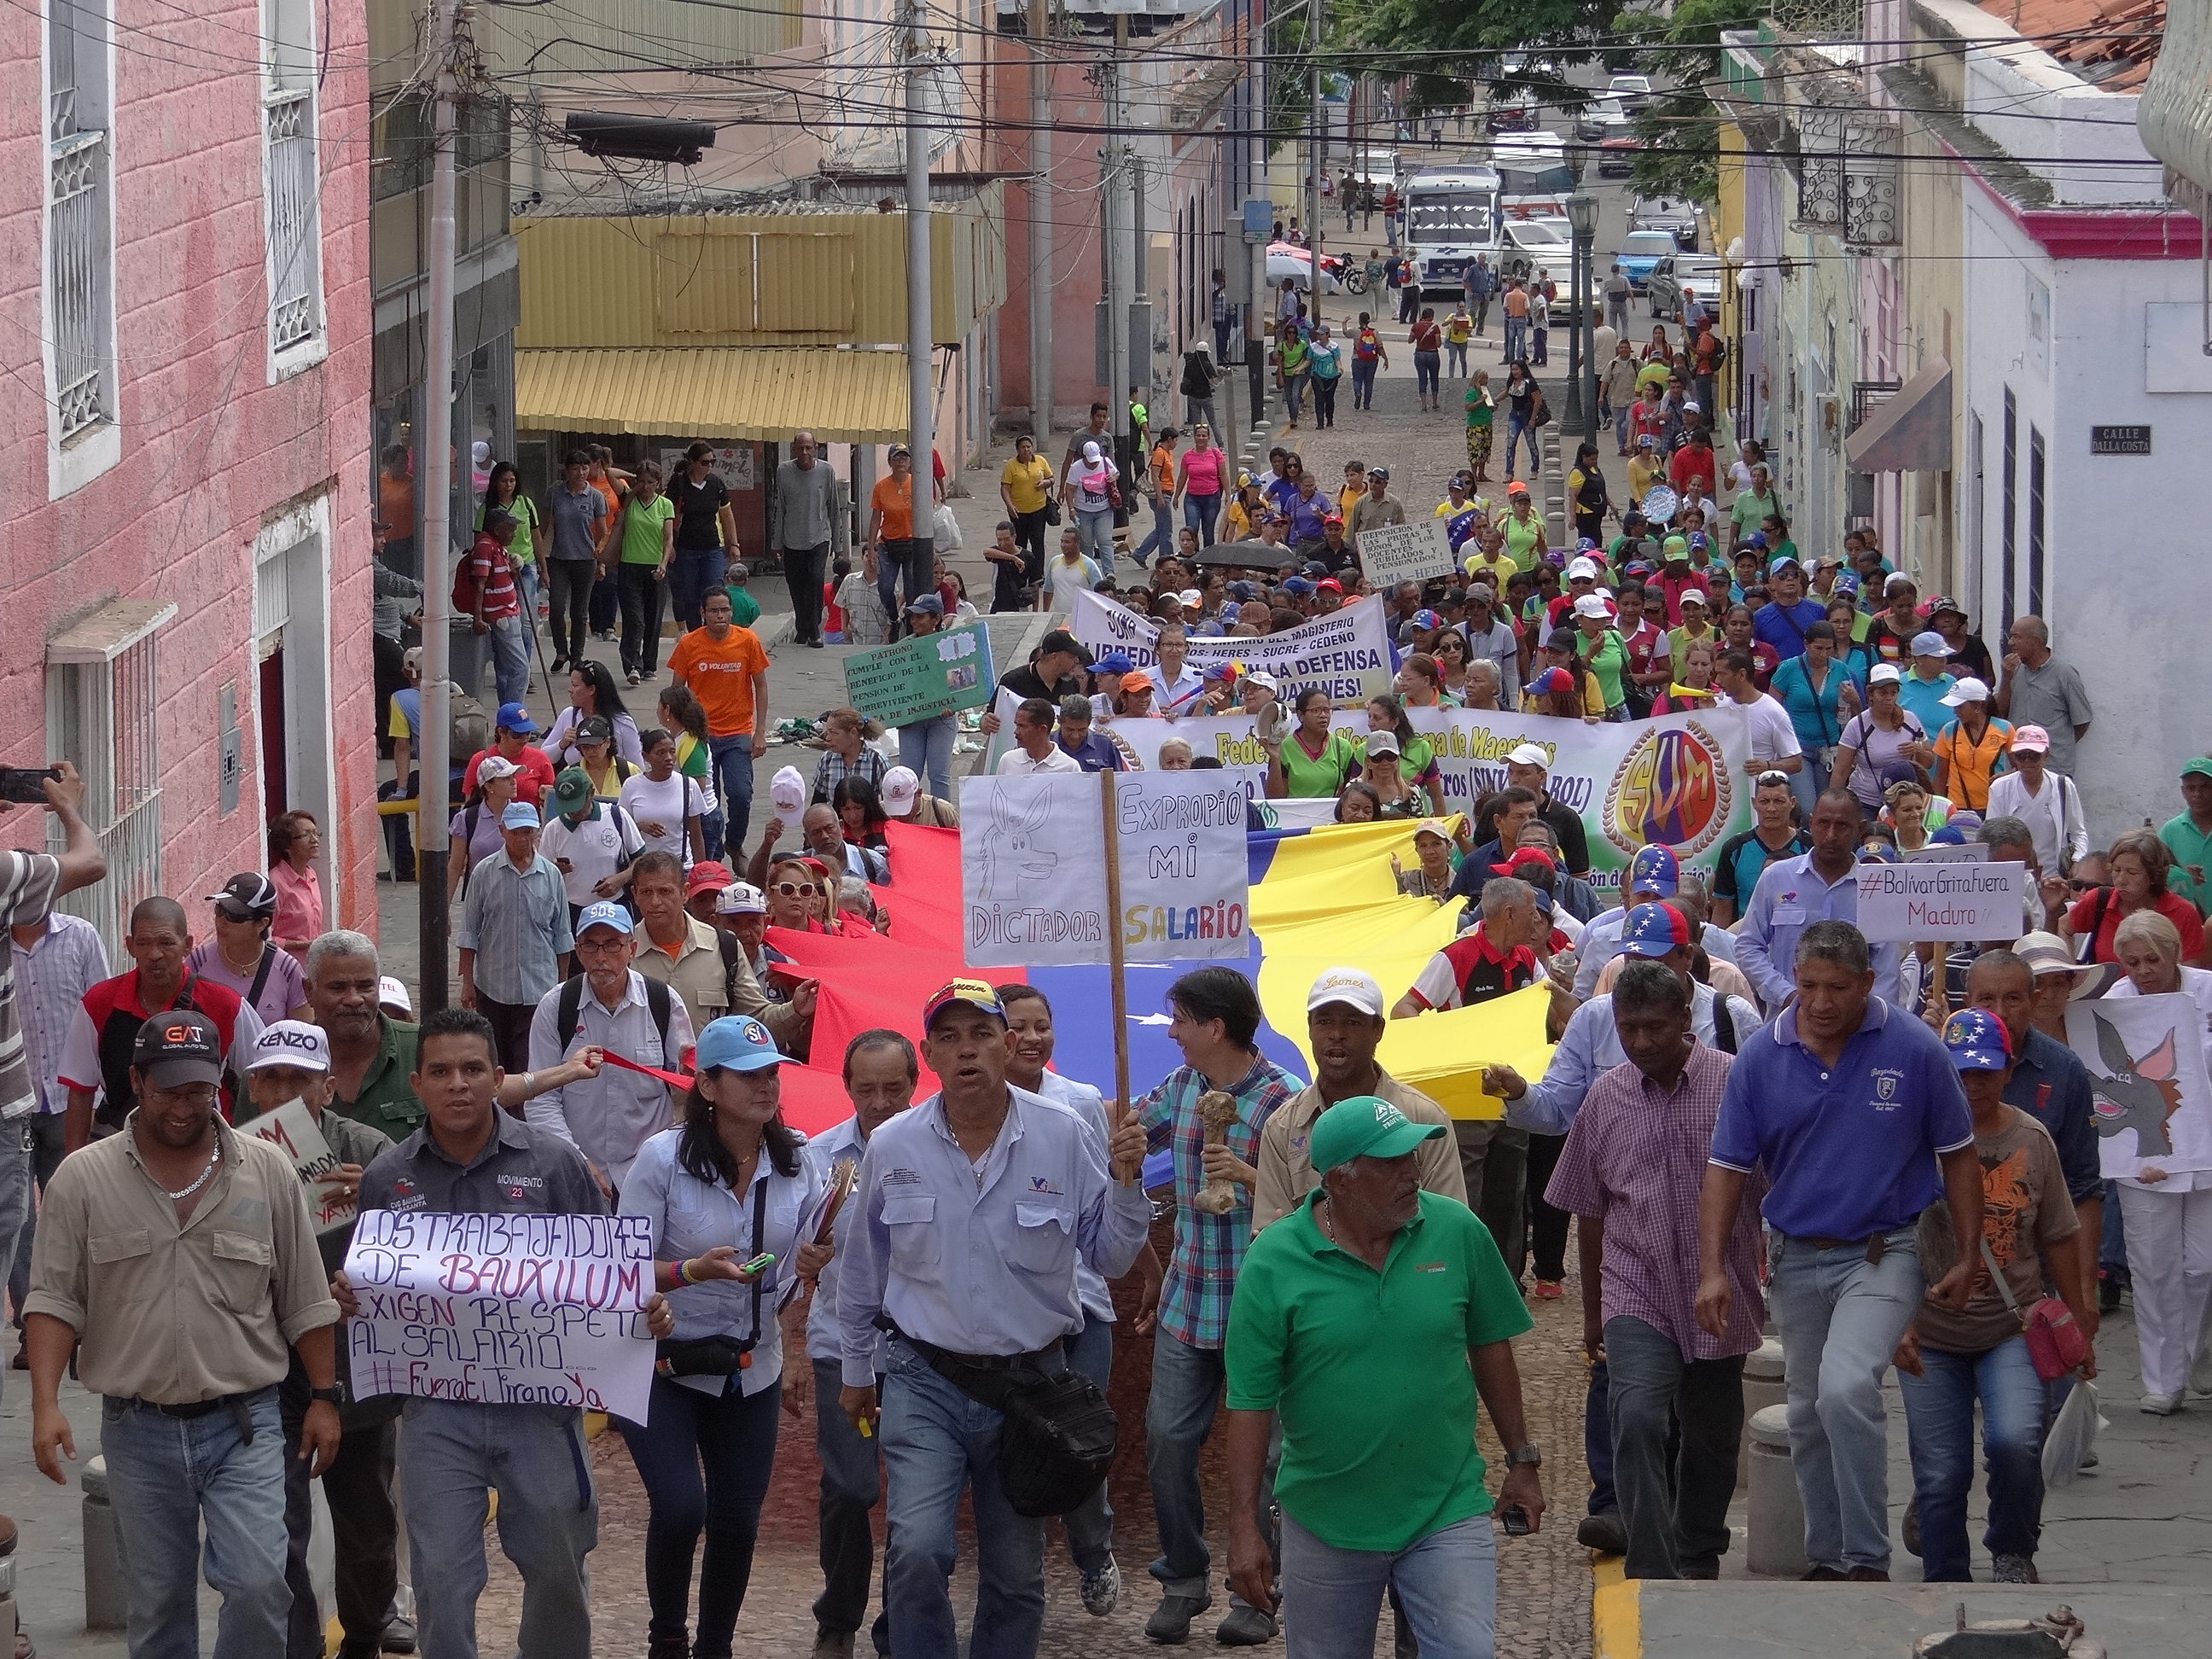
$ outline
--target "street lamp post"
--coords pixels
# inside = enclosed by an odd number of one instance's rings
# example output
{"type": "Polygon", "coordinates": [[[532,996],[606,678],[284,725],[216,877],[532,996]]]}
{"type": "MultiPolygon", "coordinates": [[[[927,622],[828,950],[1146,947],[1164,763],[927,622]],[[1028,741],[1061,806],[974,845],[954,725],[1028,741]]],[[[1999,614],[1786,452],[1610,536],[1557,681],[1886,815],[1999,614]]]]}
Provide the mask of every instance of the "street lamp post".
{"type": "Polygon", "coordinates": [[[1573,358],[1575,380],[1569,392],[1566,422],[1570,428],[1580,429],[1586,441],[1595,442],[1598,413],[1593,308],[1595,297],[1594,250],[1599,204],[1595,198],[1578,190],[1566,202],[1572,241],[1571,256],[1577,305],[1573,358]]]}

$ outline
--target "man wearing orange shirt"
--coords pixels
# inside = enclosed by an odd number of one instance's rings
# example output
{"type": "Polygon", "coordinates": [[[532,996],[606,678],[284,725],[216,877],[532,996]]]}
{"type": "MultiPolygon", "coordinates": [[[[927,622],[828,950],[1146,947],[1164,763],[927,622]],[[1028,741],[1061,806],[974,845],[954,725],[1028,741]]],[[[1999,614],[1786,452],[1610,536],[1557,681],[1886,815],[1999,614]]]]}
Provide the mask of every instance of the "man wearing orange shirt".
{"type": "Polygon", "coordinates": [[[684,635],[668,660],[672,678],[689,689],[705,711],[711,757],[720,786],[718,808],[702,823],[706,857],[719,860],[726,845],[733,856],[743,848],[753,792],[753,754],[764,750],[769,732],[767,676],[769,659],[757,634],[735,623],[727,588],[708,588],[702,603],[702,625],[684,635]]]}
{"type": "Polygon", "coordinates": [[[898,637],[904,613],[896,597],[902,574],[908,599],[934,590],[933,538],[920,535],[915,505],[915,485],[911,451],[906,444],[893,444],[889,450],[890,477],[877,482],[872,492],[868,541],[878,549],[878,585],[885,613],[892,621],[893,638],[898,637]]]}

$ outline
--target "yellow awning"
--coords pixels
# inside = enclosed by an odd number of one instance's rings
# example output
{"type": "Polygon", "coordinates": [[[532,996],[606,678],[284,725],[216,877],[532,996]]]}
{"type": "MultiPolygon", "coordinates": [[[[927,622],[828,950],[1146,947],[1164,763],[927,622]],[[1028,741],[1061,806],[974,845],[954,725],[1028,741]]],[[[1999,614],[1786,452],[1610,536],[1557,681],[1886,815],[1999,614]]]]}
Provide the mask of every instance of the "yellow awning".
{"type": "Polygon", "coordinates": [[[809,346],[518,349],[515,354],[516,428],[525,430],[580,431],[732,441],[786,441],[804,428],[824,442],[880,443],[905,439],[910,424],[906,352],[809,346]]]}

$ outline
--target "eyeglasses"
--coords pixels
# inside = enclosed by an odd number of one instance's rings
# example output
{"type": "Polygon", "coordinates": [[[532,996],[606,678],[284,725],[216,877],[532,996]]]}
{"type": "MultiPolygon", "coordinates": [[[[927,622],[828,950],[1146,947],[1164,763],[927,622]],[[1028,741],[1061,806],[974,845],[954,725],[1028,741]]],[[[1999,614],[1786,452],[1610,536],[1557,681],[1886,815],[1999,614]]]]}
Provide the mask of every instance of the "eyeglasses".
{"type": "Polygon", "coordinates": [[[781,896],[788,897],[799,896],[817,890],[811,887],[787,882],[775,884],[769,890],[781,896]]]}

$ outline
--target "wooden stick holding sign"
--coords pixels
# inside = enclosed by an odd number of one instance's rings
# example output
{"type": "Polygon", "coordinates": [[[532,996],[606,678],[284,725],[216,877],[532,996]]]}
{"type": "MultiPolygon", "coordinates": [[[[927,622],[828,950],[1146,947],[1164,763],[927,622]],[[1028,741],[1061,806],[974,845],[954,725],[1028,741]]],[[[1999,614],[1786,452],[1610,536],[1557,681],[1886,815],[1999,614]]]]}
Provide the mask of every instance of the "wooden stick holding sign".
{"type": "MultiPolygon", "coordinates": [[[[1106,922],[1114,1039],[1116,1121],[1126,1122],[1131,1115],[1125,950],[1122,921],[1122,901],[1118,826],[1115,808],[1115,772],[1106,769],[1098,774],[1103,817],[1106,922]]],[[[1125,1186],[1140,1178],[1140,1172],[1121,1177],[1125,1186]]]]}

